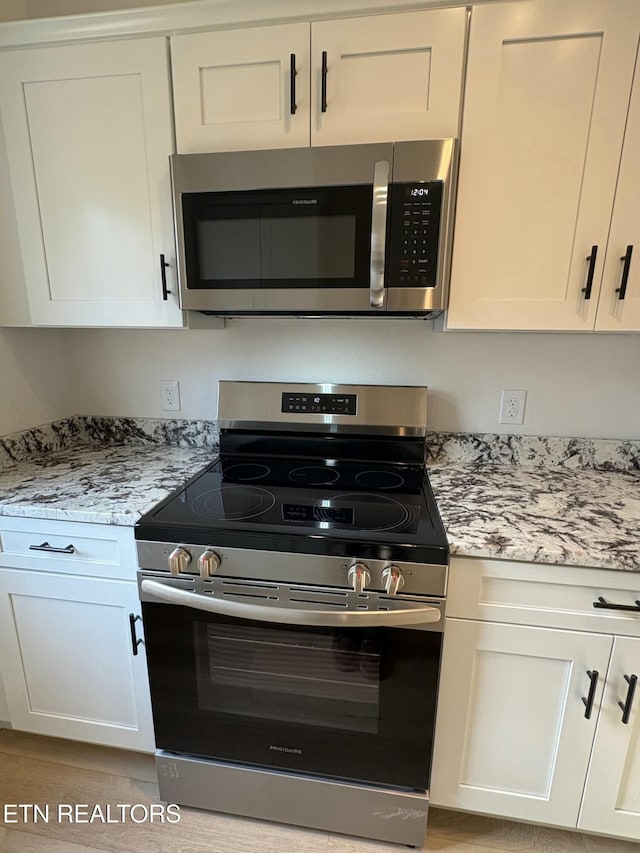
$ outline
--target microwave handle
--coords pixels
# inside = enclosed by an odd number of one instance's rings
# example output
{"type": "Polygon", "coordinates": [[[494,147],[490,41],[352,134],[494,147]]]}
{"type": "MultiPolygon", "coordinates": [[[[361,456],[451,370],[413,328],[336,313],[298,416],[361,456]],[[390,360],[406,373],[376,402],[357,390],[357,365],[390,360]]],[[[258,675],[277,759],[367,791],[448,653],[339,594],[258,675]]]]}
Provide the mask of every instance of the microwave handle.
{"type": "Polygon", "coordinates": [[[420,606],[394,610],[360,611],[349,610],[337,611],[294,609],[273,605],[258,605],[211,596],[211,597],[181,589],[148,579],[143,579],[140,585],[142,593],[172,605],[180,605],[199,610],[240,618],[273,623],[330,627],[397,627],[407,625],[418,625],[439,622],[442,618],[442,614],[438,606],[420,606]]]}
{"type": "Polygon", "coordinates": [[[371,249],[370,272],[370,306],[376,308],[382,308],[384,304],[384,281],[388,187],[390,168],[389,161],[377,161],[374,170],[372,211],[371,249]]]}

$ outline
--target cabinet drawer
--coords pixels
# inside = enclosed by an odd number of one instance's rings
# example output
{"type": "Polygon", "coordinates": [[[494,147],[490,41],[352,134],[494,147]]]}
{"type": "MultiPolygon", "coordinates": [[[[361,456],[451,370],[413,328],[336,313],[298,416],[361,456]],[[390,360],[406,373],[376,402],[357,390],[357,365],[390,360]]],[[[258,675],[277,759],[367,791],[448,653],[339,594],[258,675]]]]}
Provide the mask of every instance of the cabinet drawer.
{"type": "Polygon", "coordinates": [[[69,574],[78,574],[112,578],[135,579],[136,562],[133,529],[113,526],[5,517],[0,520],[0,566],[69,574]]]}
{"type": "Polygon", "coordinates": [[[593,606],[601,597],[607,603],[632,607],[640,597],[640,573],[470,558],[455,558],[451,561],[448,590],[447,615],[458,618],[572,629],[632,636],[640,636],[640,611],[597,608],[593,606]]]}

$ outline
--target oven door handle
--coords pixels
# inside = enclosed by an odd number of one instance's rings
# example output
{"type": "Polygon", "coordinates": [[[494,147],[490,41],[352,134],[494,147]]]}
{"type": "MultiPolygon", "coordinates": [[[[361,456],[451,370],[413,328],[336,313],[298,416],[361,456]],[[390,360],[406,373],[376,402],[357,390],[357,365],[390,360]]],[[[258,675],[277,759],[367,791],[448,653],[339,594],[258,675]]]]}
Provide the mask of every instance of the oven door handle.
{"type": "Polygon", "coordinates": [[[394,627],[438,622],[442,617],[439,607],[424,606],[393,610],[365,611],[334,611],[293,609],[269,605],[250,604],[213,597],[187,591],[152,580],[142,579],[141,590],[154,598],[159,599],[170,604],[181,605],[200,610],[238,618],[282,624],[353,628],[362,627],[394,627]]]}
{"type": "Polygon", "coordinates": [[[390,166],[389,161],[383,160],[376,162],[374,169],[372,214],[370,269],[370,306],[374,308],[384,308],[384,283],[388,189],[390,166]]]}

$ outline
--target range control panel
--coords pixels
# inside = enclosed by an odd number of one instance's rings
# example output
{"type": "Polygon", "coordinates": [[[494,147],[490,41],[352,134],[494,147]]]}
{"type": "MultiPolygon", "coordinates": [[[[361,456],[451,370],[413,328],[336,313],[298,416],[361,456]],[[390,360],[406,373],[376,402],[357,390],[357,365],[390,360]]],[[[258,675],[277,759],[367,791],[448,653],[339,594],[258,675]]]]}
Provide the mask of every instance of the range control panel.
{"type": "Polygon", "coordinates": [[[437,282],[438,247],[444,184],[441,180],[432,182],[392,184],[390,188],[390,220],[389,231],[391,239],[387,261],[386,279],[389,287],[435,287],[437,282]]]}
{"type": "Polygon", "coordinates": [[[283,393],[281,412],[286,413],[295,412],[317,414],[348,415],[356,415],[357,394],[329,394],[283,393]]]}

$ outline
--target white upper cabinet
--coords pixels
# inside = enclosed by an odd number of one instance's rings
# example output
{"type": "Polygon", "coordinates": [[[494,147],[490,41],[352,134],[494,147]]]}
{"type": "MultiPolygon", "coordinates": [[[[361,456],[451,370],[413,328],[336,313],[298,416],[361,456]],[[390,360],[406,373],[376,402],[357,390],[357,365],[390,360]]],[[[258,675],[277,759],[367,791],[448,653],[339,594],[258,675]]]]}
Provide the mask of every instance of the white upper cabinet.
{"type": "Polygon", "coordinates": [[[612,222],[610,231],[596,321],[596,331],[640,331],[640,171],[638,159],[640,152],[640,60],[636,65],[636,71],[617,186],[612,222]]]}
{"type": "Polygon", "coordinates": [[[168,159],[173,147],[166,39],[154,38],[16,51],[0,53],[0,102],[31,318],[34,324],[68,326],[183,326],[174,279],[175,260],[168,159]],[[161,255],[166,259],[167,299],[163,296],[161,255]]]}
{"type": "Polygon", "coordinates": [[[177,144],[179,153],[283,147],[305,147],[309,145],[309,70],[310,66],[309,23],[284,25],[172,36],[171,45],[177,144]]]}
{"type": "Polygon", "coordinates": [[[269,26],[174,36],[171,41],[177,144],[178,153],[326,145],[458,136],[466,21],[465,8],[371,16],[344,20],[269,26]]]}
{"type": "Polygon", "coordinates": [[[465,8],[456,8],[317,22],[313,22],[311,34],[313,66],[311,80],[312,115],[311,140],[313,145],[329,145],[452,137],[458,137],[462,76],[467,14],[465,8]]]}
{"type": "MultiPolygon", "coordinates": [[[[594,326],[640,28],[640,4],[603,2],[599,0],[527,0],[520,2],[482,5],[473,9],[469,51],[448,328],[593,330],[594,326]]],[[[628,238],[623,236],[622,251],[617,244],[610,264],[618,268],[628,238]]],[[[638,210],[634,208],[637,235],[638,210]]]]}

